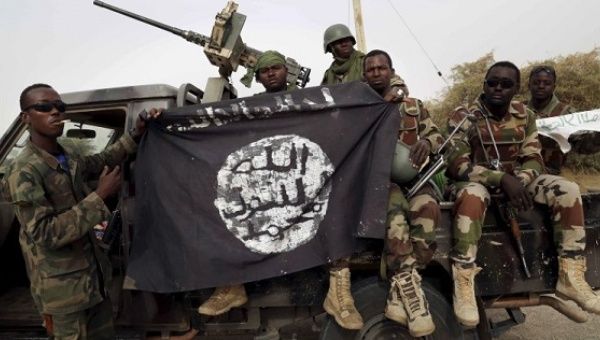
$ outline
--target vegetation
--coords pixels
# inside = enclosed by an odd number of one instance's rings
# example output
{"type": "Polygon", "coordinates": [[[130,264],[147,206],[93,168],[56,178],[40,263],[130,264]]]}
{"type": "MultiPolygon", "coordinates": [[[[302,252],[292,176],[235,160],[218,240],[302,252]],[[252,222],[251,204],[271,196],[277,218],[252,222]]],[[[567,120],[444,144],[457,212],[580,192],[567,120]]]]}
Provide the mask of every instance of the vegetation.
{"type": "MultiPolygon", "coordinates": [[[[518,65],[521,69],[521,88],[514,100],[525,100],[528,96],[528,78],[530,70],[537,65],[551,65],[556,69],[557,79],[556,95],[563,102],[569,103],[580,111],[600,108],[600,47],[586,53],[577,53],[563,57],[562,56],[550,59],[531,62],[524,66],[518,65]]],[[[484,76],[488,68],[496,61],[491,52],[474,61],[461,64],[452,68],[451,79],[452,85],[442,92],[440,99],[429,101],[427,105],[435,122],[442,128],[446,128],[447,114],[460,105],[473,101],[481,93],[484,76]]],[[[575,172],[590,172],[595,173],[600,172],[600,154],[586,156],[569,153],[567,159],[566,166],[575,172]]]]}

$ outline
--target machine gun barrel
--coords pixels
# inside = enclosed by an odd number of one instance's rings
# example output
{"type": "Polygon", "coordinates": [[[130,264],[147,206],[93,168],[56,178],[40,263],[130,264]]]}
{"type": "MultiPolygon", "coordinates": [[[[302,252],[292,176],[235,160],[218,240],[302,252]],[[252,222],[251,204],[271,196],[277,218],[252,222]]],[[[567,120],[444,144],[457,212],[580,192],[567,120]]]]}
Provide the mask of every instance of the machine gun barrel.
{"type": "Polygon", "coordinates": [[[210,37],[191,31],[187,30],[183,30],[173,26],[170,26],[152,19],[142,16],[112,5],[99,0],[94,0],[93,4],[95,5],[137,20],[166,31],[170,32],[198,45],[203,46],[210,41],[210,37]]]}
{"type": "MultiPolygon", "coordinates": [[[[184,30],[157,21],[98,0],[94,0],[93,4],[177,35],[191,42],[204,47],[204,51],[212,65],[219,66],[219,72],[223,77],[227,78],[240,66],[251,68],[255,66],[258,59],[262,52],[248,46],[241,41],[240,33],[246,17],[236,12],[237,4],[230,0],[224,10],[217,15],[211,36],[206,36],[190,30],[184,30]]],[[[287,82],[303,88],[310,79],[310,68],[304,67],[293,59],[288,57],[285,62],[288,70],[287,82]]]]}

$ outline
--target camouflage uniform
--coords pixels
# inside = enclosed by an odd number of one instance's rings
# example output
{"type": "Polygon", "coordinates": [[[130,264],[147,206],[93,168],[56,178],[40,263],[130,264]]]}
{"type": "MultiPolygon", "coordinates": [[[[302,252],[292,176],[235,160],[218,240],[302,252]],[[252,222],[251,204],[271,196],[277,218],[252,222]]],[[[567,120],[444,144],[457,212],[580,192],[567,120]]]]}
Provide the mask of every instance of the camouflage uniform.
{"type": "Polygon", "coordinates": [[[136,144],[127,133],[101,153],[81,158],[63,148],[68,160],[68,172],[62,167],[55,157],[30,142],[15,159],[3,184],[8,190],[10,201],[14,204],[17,217],[21,226],[19,239],[31,285],[31,292],[37,308],[44,315],[50,315],[58,338],[67,338],[81,332],[85,325],[80,324],[87,315],[103,321],[95,326],[112,331],[112,315],[106,319],[106,307],[112,313],[110,304],[104,304],[111,278],[111,268],[107,257],[101,250],[91,230],[94,226],[108,219],[110,212],[100,197],[84,183],[90,178],[97,178],[105,165],[114,166],[119,164],[127,154],[135,151],[136,144]],[[76,323],[67,326],[69,319],[76,323]],[[64,334],[69,329],[76,333],[64,334]]]}
{"type": "MultiPolygon", "coordinates": [[[[433,254],[432,246],[435,240],[435,228],[439,223],[441,215],[439,205],[432,188],[427,185],[407,202],[401,188],[392,183],[389,198],[386,243],[386,259],[388,268],[396,272],[403,270],[410,270],[416,266],[423,267],[428,263],[433,254]]],[[[407,146],[411,146],[421,139],[425,139],[431,144],[431,152],[435,152],[444,140],[437,127],[433,122],[427,110],[419,99],[407,98],[399,106],[399,110],[402,117],[399,131],[398,140],[407,146]]]]}
{"type": "MultiPolygon", "coordinates": [[[[558,145],[554,140],[545,136],[539,136],[542,149],[541,154],[545,165],[548,172],[556,174],[560,173],[560,170],[565,161],[565,154],[563,154],[558,145]]],[[[576,112],[576,109],[569,105],[559,101],[555,94],[550,101],[542,110],[537,110],[527,102],[524,102],[528,107],[531,110],[536,114],[538,118],[545,118],[571,114],[576,112]]]]}
{"type": "MultiPolygon", "coordinates": [[[[336,59],[325,72],[322,81],[321,85],[331,85],[344,83],[354,81],[359,81],[363,80],[363,61],[365,54],[359,51],[354,51],[351,57],[345,62],[349,64],[342,68],[336,59]]],[[[398,75],[394,74],[389,84],[393,87],[400,87],[407,92],[407,86],[404,80],[398,75]]]]}
{"type": "MultiPolygon", "coordinates": [[[[499,190],[502,176],[506,173],[516,176],[532,195],[534,202],[550,206],[554,234],[560,256],[582,254],[585,244],[585,232],[583,228],[583,211],[579,189],[576,184],[557,176],[542,174],[543,166],[534,113],[521,103],[513,101],[509,108],[509,115],[499,121],[486,110],[481,98],[468,110],[478,118],[476,128],[468,120],[454,139],[455,144],[449,159],[448,176],[455,181],[453,193],[456,197],[453,230],[455,242],[451,256],[456,262],[471,263],[475,261],[483,221],[490,198],[489,190],[499,190]],[[480,132],[485,148],[490,159],[497,158],[484,118],[487,117],[500,153],[500,159],[504,171],[498,171],[491,168],[487,159],[476,129],[480,132]]],[[[456,126],[463,116],[466,109],[460,107],[450,115],[450,128],[456,126]]]]}

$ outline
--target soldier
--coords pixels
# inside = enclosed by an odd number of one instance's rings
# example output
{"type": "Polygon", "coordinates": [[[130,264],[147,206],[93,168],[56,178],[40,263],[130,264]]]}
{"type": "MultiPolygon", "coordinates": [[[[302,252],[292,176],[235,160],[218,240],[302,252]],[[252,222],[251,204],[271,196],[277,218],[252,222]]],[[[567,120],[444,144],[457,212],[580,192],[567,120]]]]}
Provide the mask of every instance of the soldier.
{"type": "MultiPolygon", "coordinates": [[[[28,126],[30,138],[25,148],[14,160],[3,183],[21,226],[19,239],[31,285],[31,292],[36,306],[44,318],[44,323],[49,333],[56,339],[73,339],[77,338],[112,339],[114,335],[112,316],[112,307],[108,294],[111,275],[110,263],[99,247],[91,228],[109,219],[110,213],[104,202],[107,198],[117,193],[120,186],[120,164],[126,156],[136,150],[136,140],[145,132],[145,121],[138,119],[135,130],[131,135],[127,133],[101,153],[85,157],[74,154],[56,141],[62,135],[65,106],[57,92],[49,85],[35,84],[24,89],[20,97],[21,121],[28,126]],[[99,175],[98,187],[93,192],[88,188],[85,181],[99,175]]],[[[159,113],[154,110],[150,114],[155,117],[159,113]]]]}
{"type": "MultiPolygon", "coordinates": [[[[254,71],[256,81],[260,83],[265,87],[266,93],[275,93],[295,89],[295,86],[287,86],[287,69],[285,65],[285,57],[277,51],[265,51],[258,59],[254,71]]],[[[247,301],[247,295],[243,284],[237,284],[237,285],[217,287],[213,293],[198,309],[199,314],[214,316],[226,313],[232,308],[244,305],[247,301]]]]}
{"type": "MultiPolygon", "coordinates": [[[[455,139],[455,147],[449,157],[448,176],[456,181],[453,191],[456,197],[453,230],[455,242],[451,253],[454,284],[454,311],[459,321],[466,326],[475,326],[480,322],[474,294],[474,277],[481,270],[475,263],[479,238],[485,213],[490,200],[490,192],[501,192],[506,196],[511,207],[520,211],[531,209],[533,202],[546,205],[550,207],[553,231],[559,257],[559,271],[556,293],[560,297],[573,300],[586,311],[600,314],[600,296],[596,295],[585,280],[586,262],[584,255],[585,235],[582,204],[579,188],[576,184],[561,177],[544,174],[534,113],[520,102],[510,102],[519,89],[520,71],[514,64],[505,61],[494,64],[488,69],[483,86],[483,93],[467,111],[476,116],[476,121],[467,123],[455,139]]],[[[465,113],[466,108],[460,107],[450,115],[450,125],[455,126],[465,113]]]]}
{"type": "MultiPolygon", "coordinates": [[[[529,77],[529,88],[531,99],[524,103],[540,118],[544,118],[570,114],[576,112],[576,109],[567,104],[560,102],[554,93],[556,85],[556,72],[552,66],[536,66],[531,71],[529,77]]],[[[546,171],[552,174],[559,174],[562,166],[565,160],[565,156],[560,149],[557,143],[550,138],[543,136],[539,137],[542,148],[542,157],[546,167],[546,171]]]]}
{"type": "MultiPolygon", "coordinates": [[[[334,60],[325,73],[321,85],[330,85],[354,81],[363,81],[364,54],[353,47],[356,41],[348,28],[342,24],[336,24],[327,28],[324,34],[324,53],[332,52],[334,60]]],[[[356,309],[351,295],[349,263],[350,258],[343,258],[335,261],[330,267],[330,287],[324,303],[325,310],[332,315],[340,326],[347,329],[361,329],[363,325],[362,317],[356,309]]],[[[408,92],[405,82],[398,76],[393,74],[390,81],[393,90],[387,91],[384,96],[385,101],[399,103],[408,92]]]]}
{"type": "MultiPolygon", "coordinates": [[[[426,298],[421,287],[421,278],[416,269],[425,267],[432,257],[435,240],[435,228],[439,223],[441,215],[437,197],[432,187],[427,185],[408,201],[403,194],[403,188],[392,183],[388,211],[386,245],[385,255],[388,267],[393,273],[385,314],[388,318],[408,326],[411,335],[415,337],[430,335],[435,329],[426,298]]],[[[420,100],[413,98],[405,98],[399,106],[401,117],[398,139],[398,143],[410,149],[409,158],[404,163],[416,169],[420,169],[430,154],[438,149],[444,141],[442,136],[420,100]]],[[[392,91],[389,80],[394,73],[391,59],[385,51],[373,50],[364,57],[364,77],[367,83],[383,97],[387,91],[392,91]]],[[[406,169],[396,169],[392,172],[401,172],[406,169]]],[[[409,183],[398,183],[402,186],[409,183]]]]}
{"type": "MultiPolygon", "coordinates": [[[[334,24],[326,29],[324,33],[324,53],[332,52],[334,60],[326,71],[321,84],[328,85],[343,83],[352,81],[363,80],[363,62],[364,54],[353,47],[357,42],[348,27],[342,24],[334,24]]],[[[394,73],[391,79],[391,86],[397,89],[386,94],[385,101],[398,102],[402,96],[397,94],[399,88],[407,97],[409,92],[406,84],[402,78],[394,73]]]]}
{"type": "Polygon", "coordinates": [[[273,93],[292,90],[296,89],[296,85],[294,84],[287,85],[287,70],[285,58],[281,53],[273,50],[270,50],[263,53],[257,60],[255,68],[256,72],[255,77],[256,81],[260,83],[264,86],[266,93],[273,93]]]}

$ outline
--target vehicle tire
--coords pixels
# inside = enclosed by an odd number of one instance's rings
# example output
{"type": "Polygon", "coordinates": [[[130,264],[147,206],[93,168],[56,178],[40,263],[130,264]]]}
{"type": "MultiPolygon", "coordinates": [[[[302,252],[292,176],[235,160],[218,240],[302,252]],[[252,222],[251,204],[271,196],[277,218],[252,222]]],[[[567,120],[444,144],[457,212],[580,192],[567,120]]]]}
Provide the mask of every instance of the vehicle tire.
{"type": "MultiPolygon", "coordinates": [[[[320,340],[352,340],[412,339],[407,327],[388,319],[384,316],[384,312],[389,288],[388,284],[375,277],[371,277],[353,284],[353,295],[356,307],[363,318],[365,325],[360,331],[351,331],[339,327],[333,318],[328,317],[320,334],[320,340]]],[[[427,297],[430,309],[436,328],[435,332],[425,339],[438,339],[442,340],[451,339],[478,339],[476,332],[465,332],[454,316],[452,307],[441,293],[434,289],[432,285],[424,281],[422,287],[427,297]]]]}

